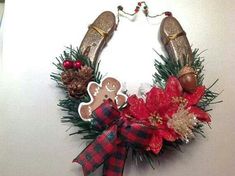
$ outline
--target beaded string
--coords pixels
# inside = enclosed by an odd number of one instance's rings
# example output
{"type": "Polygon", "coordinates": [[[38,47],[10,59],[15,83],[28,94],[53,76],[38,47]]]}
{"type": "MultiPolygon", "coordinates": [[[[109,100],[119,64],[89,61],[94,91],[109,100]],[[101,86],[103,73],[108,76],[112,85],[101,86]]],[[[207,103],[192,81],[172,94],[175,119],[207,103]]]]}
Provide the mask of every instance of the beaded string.
{"type": "Polygon", "coordinates": [[[124,6],[119,5],[117,8],[118,12],[117,13],[117,23],[116,28],[118,27],[120,20],[120,14],[122,13],[129,16],[133,16],[132,17],[138,14],[142,8],[142,11],[147,18],[155,18],[163,15],[168,16],[172,16],[172,13],[168,11],[166,11],[160,14],[152,15],[149,14],[149,9],[146,2],[144,1],[140,1],[142,2],[138,2],[136,8],[135,7],[134,12],[130,13],[125,11],[123,7],[124,6]]]}

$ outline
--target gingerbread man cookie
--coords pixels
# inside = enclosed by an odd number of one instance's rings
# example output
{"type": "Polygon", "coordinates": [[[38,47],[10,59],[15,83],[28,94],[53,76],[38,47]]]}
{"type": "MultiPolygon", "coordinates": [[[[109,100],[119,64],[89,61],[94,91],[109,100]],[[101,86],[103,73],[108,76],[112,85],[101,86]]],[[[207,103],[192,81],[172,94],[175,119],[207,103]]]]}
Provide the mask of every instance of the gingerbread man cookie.
{"type": "Polygon", "coordinates": [[[78,111],[80,116],[84,121],[88,121],[91,120],[91,117],[90,117],[93,111],[101,105],[105,100],[110,99],[117,104],[118,108],[119,107],[125,103],[127,99],[127,97],[125,94],[121,93],[121,85],[119,81],[114,78],[110,77],[107,77],[101,81],[101,84],[97,84],[96,82],[90,82],[87,89],[90,97],[91,99],[90,101],[86,103],[84,102],[79,105],[78,111]]]}

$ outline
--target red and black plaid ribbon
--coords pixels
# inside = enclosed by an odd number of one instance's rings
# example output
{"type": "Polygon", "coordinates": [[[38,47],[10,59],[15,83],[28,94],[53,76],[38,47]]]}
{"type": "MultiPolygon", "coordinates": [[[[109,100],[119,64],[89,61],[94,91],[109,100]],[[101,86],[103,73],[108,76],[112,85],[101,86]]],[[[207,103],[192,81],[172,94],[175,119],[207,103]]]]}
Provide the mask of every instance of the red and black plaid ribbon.
{"type": "Polygon", "coordinates": [[[152,129],[147,127],[142,124],[128,121],[128,120],[121,117],[120,112],[117,108],[112,102],[113,101],[108,100],[95,110],[92,114],[94,118],[93,123],[95,127],[101,130],[105,131],[100,135],[89,145],[85,148],[83,152],[76,157],[73,162],[76,162],[82,165],[84,174],[86,176],[95,171],[100,165],[104,164],[103,171],[103,176],[122,176],[129,145],[130,146],[134,146],[136,148],[145,148],[148,144],[152,134],[152,129]]]}

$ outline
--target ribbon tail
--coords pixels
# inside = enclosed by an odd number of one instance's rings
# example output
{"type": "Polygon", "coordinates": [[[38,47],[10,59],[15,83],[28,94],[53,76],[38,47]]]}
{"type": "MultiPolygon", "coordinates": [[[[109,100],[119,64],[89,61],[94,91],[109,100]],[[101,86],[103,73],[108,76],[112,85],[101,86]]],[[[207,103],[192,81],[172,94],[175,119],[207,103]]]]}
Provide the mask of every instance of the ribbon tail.
{"type": "Polygon", "coordinates": [[[118,145],[115,152],[113,152],[111,156],[104,162],[103,171],[103,176],[122,176],[123,174],[124,167],[128,151],[128,148],[123,144],[119,144],[121,145],[118,145]]]}
{"type": "Polygon", "coordinates": [[[102,134],[99,136],[89,145],[72,161],[75,162],[76,162],[82,165],[84,174],[84,176],[86,176],[95,171],[100,165],[104,163],[104,161],[108,159],[116,150],[117,147],[115,142],[117,139],[117,126],[115,125],[111,127],[102,134]]]}

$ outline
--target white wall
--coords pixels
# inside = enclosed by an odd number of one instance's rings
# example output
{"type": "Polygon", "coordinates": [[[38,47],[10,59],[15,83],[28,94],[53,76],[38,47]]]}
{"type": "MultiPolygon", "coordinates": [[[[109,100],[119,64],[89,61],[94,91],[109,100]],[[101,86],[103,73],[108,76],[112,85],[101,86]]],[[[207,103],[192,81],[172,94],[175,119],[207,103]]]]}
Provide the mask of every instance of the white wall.
{"type": "MultiPolygon", "coordinates": [[[[1,72],[0,85],[0,176],[62,176],[67,175],[71,176],[82,175],[81,167],[76,164],[72,164],[72,160],[85,146],[78,136],[68,137],[71,131],[65,132],[69,125],[60,124],[60,118],[63,114],[56,105],[63,94],[50,79],[49,75],[54,69],[51,63],[68,44],[79,45],[87,30],[87,26],[104,10],[110,10],[116,12],[117,5],[121,4],[128,10],[132,10],[136,5],[136,1],[116,0],[101,0],[97,1],[89,0],[84,1],[72,0],[7,0],[5,8],[5,13],[3,25],[3,56],[0,61],[0,68],[1,72]]],[[[235,26],[235,1],[211,0],[180,0],[174,1],[170,0],[154,1],[148,0],[148,4],[151,12],[155,14],[167,10],[172,11],[174,15],[181,23],[194,47],[198,47],[202,50],[209,49],[204,55],[206,59],[205,65],[206,71],[205,84],[209,85],[217,78],[221,78],[215,90],[224,91],[220,98],[224,100],[223,104],[218,105],[211,114],[213,118],[212,129],[206,128],[206,139],[198,137],[196,141],[183,147],[183,153],[177,152],[169,152],[160,159],[160,166],[156,163],[156,170],[152,170],[150,166],[144,165],[137,167],[129,158],[125,170],[124,176],[157,176],[180,176],[184,175],[197,176],[220,176],[235,175],[234,163],[235,147],[235,130],[234,105],[235,99],[234,92],[235,56],[234,52],[235,26]]],[[[159,25],[162,18],[156,19],[148,23],[141,14],[135,24],[122,17],[119,28],[101,56],[101,70],[105,73],[112,75],[127,83],[127,87],[132,93],[136,92],[140,82],[151,82],[154,70],[153,61],[157,57],[152,48],[163,52],[158,39],[159,25]]],[[[98,171],[95,175],[100,175],[98,171]]]]}

